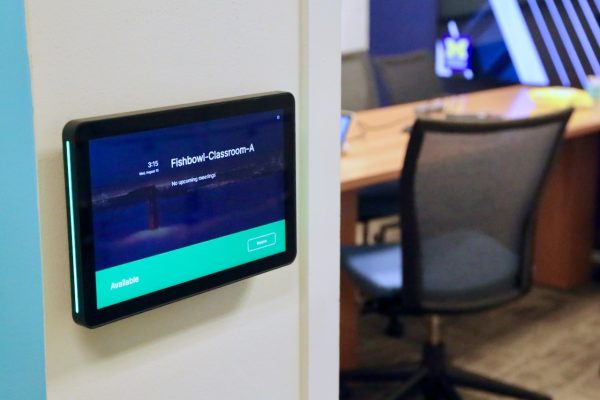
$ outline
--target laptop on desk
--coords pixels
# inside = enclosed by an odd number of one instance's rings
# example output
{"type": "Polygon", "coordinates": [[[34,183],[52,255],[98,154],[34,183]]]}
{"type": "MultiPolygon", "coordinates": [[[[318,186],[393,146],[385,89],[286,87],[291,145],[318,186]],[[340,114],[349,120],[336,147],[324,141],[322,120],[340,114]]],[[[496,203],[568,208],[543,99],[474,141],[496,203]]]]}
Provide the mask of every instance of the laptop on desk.
{"type": "Polygon", "coordinates": [[[341,111],[340,130],[340,137],[341,151],[343,154],[347,146],[346,141],[347,136],[351,125],[353,113],[348,111],[341,111]]]}

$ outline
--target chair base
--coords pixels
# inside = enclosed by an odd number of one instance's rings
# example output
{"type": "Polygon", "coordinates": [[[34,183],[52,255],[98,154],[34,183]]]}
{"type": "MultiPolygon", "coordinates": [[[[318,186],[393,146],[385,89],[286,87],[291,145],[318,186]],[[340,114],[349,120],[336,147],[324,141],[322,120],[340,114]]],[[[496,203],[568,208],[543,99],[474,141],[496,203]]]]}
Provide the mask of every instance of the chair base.
{"type": "Polygon", "coordinates": [[[404,336],[404,326],[398,315],[393,315],[389,317],[388,324],[385,333],[391,337],[400,338],[404,336]]]}
{"type": "Polygon", "coordinates": [[[458,400],[462,399],[455,388],[462,387],[474,389],[503,396],[526,400],[552,400],[549,396],[531,391],[495,380],[448,365],[444,343],[440,344],[425,344],[423,348],[423,358],[421,363],[400,365],[392,370],[370,369],[363,369],[341,372],[340,381],[343,387],[348,382],[366,382],[403,381],[403,386],[389,399],[410,399],[414,394],[421,392],[426,400],[458,400]]]}
{"type": "Polygon", "coordinates": [[[379,230],[374,236],[374,243],[379,244],[380,244],[384,243],[386,238],[386,234],[389,230],[396,229],[400,229],[400,221],[396,221],[394,222],[386,223],[380,226],[379,230]]]}

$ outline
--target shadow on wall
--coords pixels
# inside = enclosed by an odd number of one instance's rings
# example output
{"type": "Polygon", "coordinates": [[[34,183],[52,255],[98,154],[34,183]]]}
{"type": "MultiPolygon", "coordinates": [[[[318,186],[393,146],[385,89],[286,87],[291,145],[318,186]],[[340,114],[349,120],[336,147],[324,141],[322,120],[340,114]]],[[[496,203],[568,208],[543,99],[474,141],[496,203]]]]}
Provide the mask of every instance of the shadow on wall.
{"type": "Polygon", "coordinates": [[[91,330],[78,326],[78,334],[85,346],[101,358],[107,358],[148,344],[169,336],[219,320],[225,319],[244,303],[245,294],[251,290],[252,281],[247,279],[243,281],[183,300],[91,330]]]}

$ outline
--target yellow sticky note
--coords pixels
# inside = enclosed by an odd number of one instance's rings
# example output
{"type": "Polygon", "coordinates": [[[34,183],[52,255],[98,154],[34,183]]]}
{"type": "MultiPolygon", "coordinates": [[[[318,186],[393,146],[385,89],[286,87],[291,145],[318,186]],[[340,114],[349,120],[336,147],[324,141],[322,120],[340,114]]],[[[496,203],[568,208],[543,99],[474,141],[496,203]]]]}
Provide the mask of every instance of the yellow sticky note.
{"type": "Polygon", "coordinates": [[[531,99],[539,106],[545,107],[560,108],[574,107],[575,108],[588,108],[594,106],[594,100],[587,92],[581,89],[566,87],[548,87],[544,88],[538,88],[530,89],[528,93],[531,99]]]}

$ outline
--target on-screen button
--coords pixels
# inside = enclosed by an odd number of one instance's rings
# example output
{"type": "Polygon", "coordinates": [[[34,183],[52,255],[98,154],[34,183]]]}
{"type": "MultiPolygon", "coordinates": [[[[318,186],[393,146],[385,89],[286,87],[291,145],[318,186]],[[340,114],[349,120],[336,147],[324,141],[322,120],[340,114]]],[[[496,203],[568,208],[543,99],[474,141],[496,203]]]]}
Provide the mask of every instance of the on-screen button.
{"type": "Polygon", "coordinates": [[[247,241],[247,248],[248,252],[256,251],[257,250],[272,246],[276,244],[276,234],[277,233],[273,232],[253,238],[252,238],[247,241]]]}

